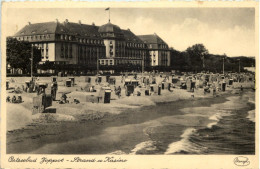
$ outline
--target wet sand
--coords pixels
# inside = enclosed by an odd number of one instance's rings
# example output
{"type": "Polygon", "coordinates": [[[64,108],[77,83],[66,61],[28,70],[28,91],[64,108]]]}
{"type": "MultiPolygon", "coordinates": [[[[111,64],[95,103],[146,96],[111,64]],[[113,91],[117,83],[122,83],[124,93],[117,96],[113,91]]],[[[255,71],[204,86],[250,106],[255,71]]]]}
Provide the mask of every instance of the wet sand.
{"type": "MultiPolygon", "coordinates": [[[[208,118],[198,117],[195,118],[191,116],[184,119],[177,116],[183,114],[182,108],[205,107],[212,105],[210,104],[222,103],[226,101],[225,97],[229,96],[230,94],[215,98],[182,100],[173,102],[175,109],[173,110],[168,108],[166,103],[159,103],[155,106],[147,106],[136,109],[129,109],[119,114],[114,114],[104,113],[102,118],[95,120],[86,120],[82,114],[77,121],[56,121],[45,123],[34,123],[21,129],[10,131],[7,134],[7,153],[18,153],[63,154],[106,154],[120,150],[126,153],[131,153],[139,143],[149,140],[149,137],[153,137],[153,139],[165,137],[164,143],[161,143],[161,148],[166,149],[169,143],[180,140],[180,136],[187,127],[183,127],[183,124],[185,124],[198,127],[207,125],[210,121],[208,118]],[[149,132],[149,129],[154,129],[150,126],[160,126],[161,123],[176,123],[175,127],[170,128],[172,131],[170,136],[163,133],[155,135],[151,134],[154,132],[149,132]],[[169,122],[169,117],[175,117],[170,120],[169,122]]],[[[46,114],[43,118],[51,118],[52,114],[46,114]]]]}

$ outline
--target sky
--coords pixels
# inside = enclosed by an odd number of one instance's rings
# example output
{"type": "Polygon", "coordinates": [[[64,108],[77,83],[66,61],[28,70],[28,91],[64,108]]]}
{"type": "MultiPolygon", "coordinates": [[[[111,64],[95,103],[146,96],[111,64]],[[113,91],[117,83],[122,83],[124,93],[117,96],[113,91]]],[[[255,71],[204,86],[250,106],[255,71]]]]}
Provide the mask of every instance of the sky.
{"type": "MultiPolygon", "coordinates": [[[[177,50],[183,51],[194,44],[201,43],[213,54],[225,54],[228,56],[255,56],[255,12],[254,8],[110,8],[110,15],[111,23],[117,25],[122,29],[129,29],[137,35],[150,34],[156,33],[158,35],[171,47],[177,50]]],[[[108,11],[105,11],[105,8],[48,8],[11,8],[7,10],[6,16],[8,21],[5,25],[7,30],[7,36],[12,36],[29,22],[34,23],[54,21],[58,19],[60,23],[67,19],[71,22],[78,22],[80,19],[83,24],[93,24],[100,26],[108,22],[108,11]]]]}

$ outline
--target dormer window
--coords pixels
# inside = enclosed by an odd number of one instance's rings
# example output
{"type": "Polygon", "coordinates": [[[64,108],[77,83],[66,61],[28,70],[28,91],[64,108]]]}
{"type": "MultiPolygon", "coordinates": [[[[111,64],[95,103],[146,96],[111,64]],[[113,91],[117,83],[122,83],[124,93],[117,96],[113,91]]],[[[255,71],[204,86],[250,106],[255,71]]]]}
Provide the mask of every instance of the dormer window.
{"type": "Polygon", "coordinates": [[[63,34],[62,36],[61,34],[60,39],[63,40],[64,38],[63,34]]]}
{"type": "Polygon", "coordinates": [[[21,32],[21,34],[24,34],[24,32],[21,32]]]}
{"type": "Polygon", "coordinates": [[[47,33],[47,30],[44,30],[44,33],[47,33]]]}
{"type": "Polygon", "coordinates": [[[33,34],[37,32],[36,31],[32,31],[33,34]]]}
{"type": "Polygon", "coordinates": [[[69,36],[69,40],[72,40],[72,38],[73,37],[69,36]]]}
{"type": "Polygon", "coordinates": [[[66,41],[68,37],[66,36],[68,35],[65,35],[65,39],[66,41]]]}

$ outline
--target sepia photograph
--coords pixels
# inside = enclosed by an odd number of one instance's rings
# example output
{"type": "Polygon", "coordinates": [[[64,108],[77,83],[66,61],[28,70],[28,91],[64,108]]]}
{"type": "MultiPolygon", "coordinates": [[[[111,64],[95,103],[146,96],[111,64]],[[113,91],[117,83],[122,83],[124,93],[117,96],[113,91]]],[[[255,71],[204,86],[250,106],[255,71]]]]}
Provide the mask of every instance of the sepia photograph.
{"type": "MultiPolygon", "coordinates": [[[[256,60],[258,56],[258,34],[256,18],[258,12],[255,7],[181,7],[117,7],[112,5],[101,7],[40,7],[5,8],[5,19],[1,26],[5,29],[4,35],[5,57],[1,69],[5,69],[2,90],[6,94],[1,98],[6,110],[5,115],[5,147],[6,155],[17,154],[44,155],[161,155],[165,156],[214,155],[240,155],[233,162],[237,165],[247,165],[247,155],[258,155],[257,145],[256,90],[256,60]]],[[[84,158],[78,157],[73,160],[81,163],[84,158]]],[[[8,162],[17,161],[13,156],[8,162]]]]}

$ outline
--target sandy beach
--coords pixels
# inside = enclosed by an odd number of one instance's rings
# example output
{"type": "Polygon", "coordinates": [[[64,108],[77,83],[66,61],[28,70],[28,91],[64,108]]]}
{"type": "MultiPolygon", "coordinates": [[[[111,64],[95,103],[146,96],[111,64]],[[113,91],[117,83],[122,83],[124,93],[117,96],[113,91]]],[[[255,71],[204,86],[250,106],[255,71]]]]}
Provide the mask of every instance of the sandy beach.
{"type": "MultiPolygon", "coordinates": [[[[63,85],[64,78],[58,78],[59,88],[59,92],[69,91],[68,100],[76,98],[81,102],[79,104],[71,103],[61,105],[57,102],[53,102],[52,106],[48,108],[46,113],[32,115],[32,97],[36,95],[35,93],[22,93],[24,103],[18,104],[7,103],[7,153],[30,153],[37,154],[41,153],[52,154],[133,154],[158,154],[170,152],[169,147],[170,144],[181,140],[187,135],[195,130],[203,129],[205,126],[212,127],[217,120],[210,118],[216,113],[207,110],[211,105],[220,104],[227,102],[227,97],[241,95],[239,88],[239,84],[235,84],[231,87],[228,87],[226,92],[217,92],[218,97],[213,97],[212,93],[204,94],[202,89],[198,89],[193,93],[174,87],[172,92],[166,90],[162,90],[162,95],[144,96],[144,89],[140,89],[141,96],[122,96],[119,100],[112,90],[111,104],[93,103],[84,101],[85,95],[94,94],[80,90],[85,84],[83,77],[76,77],[76,86],[68,88],[63,85]],[[198,107],[197,114],[191,113],[188,111],[198,107]],[[54,109],[57,113],[47,113],[50,109],[54,109]]],[[[14,87],[22,84],[23,79],[15,78],[15,82],[9,86],[14,87]]],[[[43,82],[50,82],[50,78],[39,78],[43,82]]],[[[118,76],[116,85],[122,85],[118,76]]],[[[243,84],[250,87],[253,84],[243,84]]],[[[96,85],[97,89],[103,85],[96,85]]],[[[125,93],[123,88],[122,93],[125,93]]],[[[61,93],[58,93],[58,98],[61,93]]]]}

